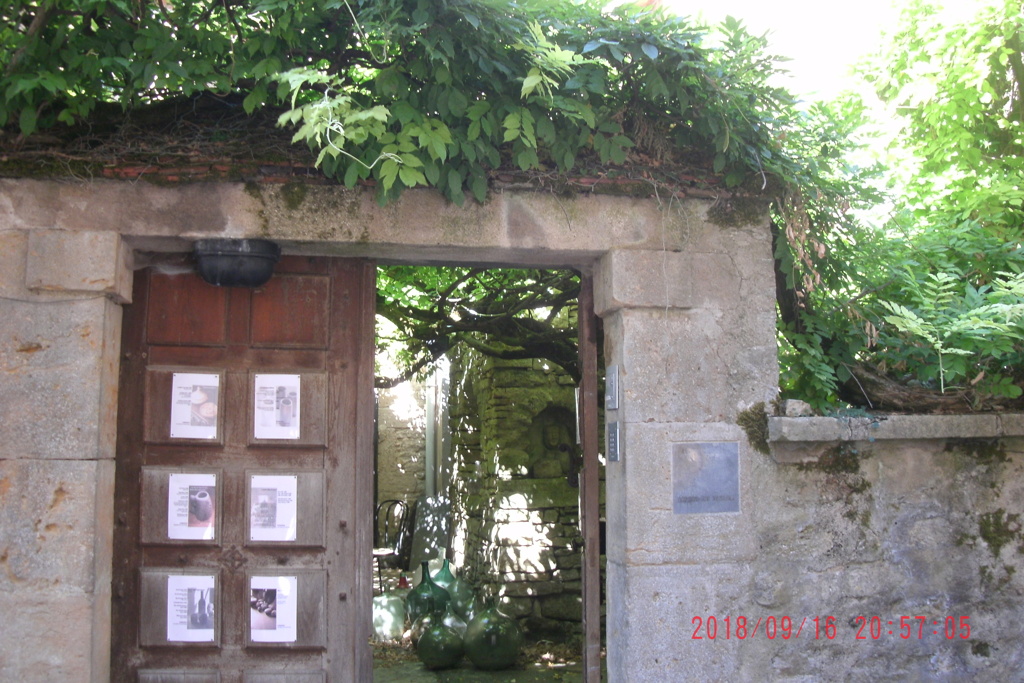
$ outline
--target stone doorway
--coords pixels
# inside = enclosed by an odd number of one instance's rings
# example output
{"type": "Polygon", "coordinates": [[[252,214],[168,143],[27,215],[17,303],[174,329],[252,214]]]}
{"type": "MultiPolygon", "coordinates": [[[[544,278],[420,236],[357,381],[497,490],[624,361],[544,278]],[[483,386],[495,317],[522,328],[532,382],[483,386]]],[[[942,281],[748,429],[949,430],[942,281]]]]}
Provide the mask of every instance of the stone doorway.
{"type": "MultiPolygon", "coordinates": [[[[581,662],[584,642],[583,589],[584,540],[580,484],[583,456],[581,429],[577,426],[579,386],[572,376],[552,362],[541,359],[508,360],[491,357],[462,346],[445,357],[438,370],[422,381],[378,390],[376,497],[378,501],[400,499],[435,521],[443,516],[442,531],[423,540],[424,529],[420,528],[407,561],[384,573],[385,588],[392,588],[400,571],[416,578],[422,559],[449,558],[453,569],[473,585],[478,595],[494,598],[504,612],[517,619],[529,639],[547,644],[547,653],[534,649],[526,655],[581,662]]],[[[593,636],[599,650],[600,616],[593,636]]],[[[596,386],[596,357],[590,380],[596,386]]],[[[596,480],[603,481],[603,461],[596,480]]]]}

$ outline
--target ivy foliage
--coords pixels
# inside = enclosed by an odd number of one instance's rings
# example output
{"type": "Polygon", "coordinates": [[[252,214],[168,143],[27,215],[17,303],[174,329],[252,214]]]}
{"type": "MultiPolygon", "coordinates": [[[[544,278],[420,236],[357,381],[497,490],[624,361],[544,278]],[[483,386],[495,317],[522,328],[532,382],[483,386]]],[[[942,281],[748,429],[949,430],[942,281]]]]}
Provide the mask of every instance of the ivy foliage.
{"type": "MultiPolygon", "coordinates": [[[[985,407],[991,398],[1019,398],[1024,391],[1024,249],[1024,123],[1021,3],[1017,0],[973,0],[943,9],[937,0],[908,2],[885,50],[861,70],[874,94],[797,110],[787,93],[771,84],[779,68],[763,37],[751,35],[735,19],[713,29],[633,3],[608,9],[604,0],[30,0],[0,5],[0,123],[5,145],[66,126],[88,126],[100,108],[125,110],[211,93],[251,114],[266,108],[294,131],[294,141],[314,149],[322,172],[347,184],[373,183],[383,203],[416,186],[434,187],[456,204],[487,198],[489,176],[498,168],[554,175],[616,172],[617,167],[668,180],[679,165],[700,165],[726,186],[748,185],[773,197],[783,392],[827,409],[851,402],[878,408],[864,388],[865,372],[965,397],[965,406],[985,407]],[[887,123],[889,144],[882,165],[853,164],[871,119],[887,123]],[[890,219],[874,225],[861,219],[864,210],[890,203],[890,219]]],[[[408,343],[405,368],[411,373],[461,339],[507,357],[532,353],[571,368],[570,295],[574,286],[559,273],[399,270],[382,272],[382,314],[394,321],[394,334],[408,343]]]]}
{"type": "Polygon", "coordinates": [[[1024,218],[1021,179],[1024,175],[1024,112],[1021,52],[1024,17],[1020,0],[980,0],[943,6],[931,0],[915,0],[905,7],[885,47],[859,70],[868,95],[849,95],[822,109],[819,130],[826,136],[819,158],[819,172],[801,179],[803,192],[779,203],[780,238],[776,240],[776,257],[791,289],[791,299],[780,296],[782,388],[784,395],[803,398],[827,411],[848,402],[872,408],[915,410],[915,391],[948,395],[950,410],[984,409],[1024,394],[1024,218]],[[863,168],[848,164],[868,131],[875,131],[874,145],[883,147],[882,166],[863,168]],[[870,221],[856,211],[887,204],[890,212],[881,220],[870,221]],[[884,399],[872,395],[867,383],[880,376],[890,382],[884,399]],[[895,396],[895,384],[907,389],[905,395],[895,396]],[[830,164],[831,150],[841,153],[830,164]]]}
{"type": "Polygon", "coordinates": [[[116,0],[33,0],[0,8],[0,126],[20,136],[89,119],[96,107],[115,102],[125,108],[202,93],[242,95],[245,111],[284,104],[280,124],[295,127],[295,141],[311,145],[325,174],[351,185],[373,180],[383,202],[410,187],[433,186],[457,204],[487,196],[487,172],[500,167],[536,172],[568,173],[586,164],[615,165],[638,153],[654,165],[679,157],[682,149],[735,186],[751,177],[763,185],[769,172],[782,168],[779,134],[789,115],[790,96],[767,81],[777,69],[763,39],[749,34],[738,21],[728,20],[713,37],[710,28],[627,2],[610,11],[602,0],[209,0],[183,2],[116,0]]]}

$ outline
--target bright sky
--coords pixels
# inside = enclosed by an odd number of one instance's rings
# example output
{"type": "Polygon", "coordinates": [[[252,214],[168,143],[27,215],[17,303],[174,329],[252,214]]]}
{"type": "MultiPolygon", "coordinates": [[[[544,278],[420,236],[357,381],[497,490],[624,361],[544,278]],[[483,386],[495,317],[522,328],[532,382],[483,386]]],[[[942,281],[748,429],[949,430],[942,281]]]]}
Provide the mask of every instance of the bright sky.
{"type": "Polygon", "coordinates": [[[834,0],[665,0],[664,5],[685,16],[698,14],[710,23],[718,23],[728,15],[742,20],[751,32],[759,35],[767,32],[772,52],[793,59],[782,66],[792,71],[792,78],[783,84],[795,94],[810,99],[827,99],[842,90],[845,84],[848,67],[861,57],[873,51],[878,45],[882,30],[894,23],[897,13],[892,5],[906,4],[904,0],[857,0],[851,3],[834,0]]]}

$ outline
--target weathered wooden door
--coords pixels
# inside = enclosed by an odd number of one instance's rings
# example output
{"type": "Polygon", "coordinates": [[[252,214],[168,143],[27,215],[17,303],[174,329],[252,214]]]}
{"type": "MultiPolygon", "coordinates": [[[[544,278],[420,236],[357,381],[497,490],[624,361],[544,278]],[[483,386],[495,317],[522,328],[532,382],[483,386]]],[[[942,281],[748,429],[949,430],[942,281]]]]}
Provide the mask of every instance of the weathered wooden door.
{"type": "Polygon", "coordinates": [[[369,651],[371,587],[372,456],[374,267],[368,261],[285,257],[268,283],[256,290],[212,287],[193,274],[166,275],[142,270],[136,277],[133,302],[125,311],[119,406],[112,611],[112,680],[152,683],[323,683],[370,680],[372,663],[369,651]]]}

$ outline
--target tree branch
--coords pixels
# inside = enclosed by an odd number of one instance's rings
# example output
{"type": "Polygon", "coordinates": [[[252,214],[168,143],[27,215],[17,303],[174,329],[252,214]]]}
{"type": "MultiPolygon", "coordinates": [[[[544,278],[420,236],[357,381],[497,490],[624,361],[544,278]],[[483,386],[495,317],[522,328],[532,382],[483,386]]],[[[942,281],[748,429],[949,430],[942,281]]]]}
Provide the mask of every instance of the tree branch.
{"type": "Polygon", "coordinates": [[[38,9],[26,31],[26,38],[12,56],[11,60],[5,71],[5,75],[11,75],[24,55],[32,38],[36,37],[43,29],[53,11],[51,4],[49,3],[42,6],[38,9]]]}

